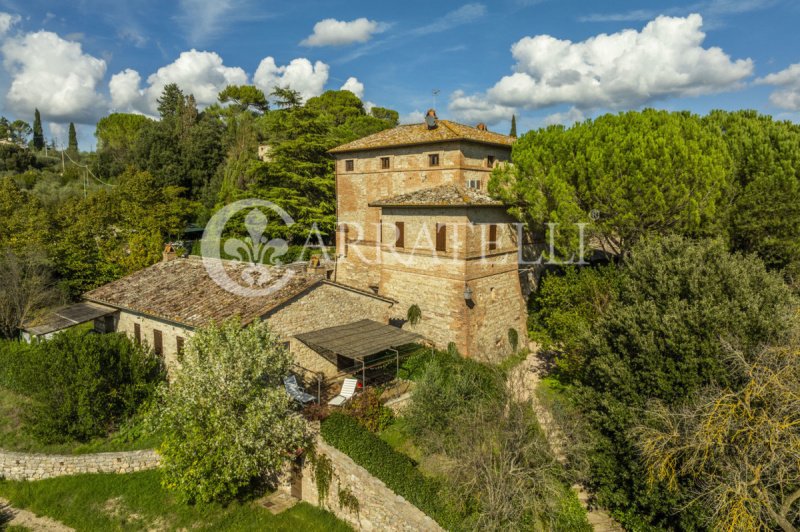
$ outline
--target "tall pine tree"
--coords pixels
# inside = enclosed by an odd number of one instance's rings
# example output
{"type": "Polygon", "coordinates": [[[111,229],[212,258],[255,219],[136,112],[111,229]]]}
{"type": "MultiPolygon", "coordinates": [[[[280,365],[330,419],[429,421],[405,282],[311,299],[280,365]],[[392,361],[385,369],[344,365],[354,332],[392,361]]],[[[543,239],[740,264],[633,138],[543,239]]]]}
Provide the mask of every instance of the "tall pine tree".
{"type": "Polygon", "coordinates": [[[78,155],[78,144],[76,130],[74,123],[70,122],[69,126],[68,141],[68,151],[72,154],[78,155]]]}
{"type": "Polygon", "coordinates": [[[512,114],[511,127],[509,135],[512,137],[517,137],[516,119],[515,114],[512,114]]]}
{"type": "Polygon", "coordinates": [[[34,149],[38,151],[43,149],[45,144],[40,113],[37,107],[35,110],[35,115],[33,129],[33,145],[34,149]]]}

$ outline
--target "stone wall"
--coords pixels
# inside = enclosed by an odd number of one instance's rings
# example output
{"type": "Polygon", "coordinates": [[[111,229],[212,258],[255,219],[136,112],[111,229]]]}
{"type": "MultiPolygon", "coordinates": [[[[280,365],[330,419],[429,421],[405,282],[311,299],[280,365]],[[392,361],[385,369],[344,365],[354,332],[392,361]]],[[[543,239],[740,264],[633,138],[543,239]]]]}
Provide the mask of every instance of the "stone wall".
{"type": "Polygon", "coordinates": [[[79,455],[61,455],[33,454],[4,451],[0,450],[0,476],[12,480],[39,480],[61,476],[88,473],[128,473],[157,468],[160,462],[160,456],[153,450],[147,450],[124,452],[115,452],[79,455]]]}
{"type": "MultiPolygon", "coordinates": [[[[334,474],[326,501],[323,501],[323,506],[358,530],[403,531],[439,531],[443,530],[436,522],[402,497],[396,494],[381,481],[373,476],[349,457],[326,443],[318,436],[316,452],[327,456],[331,461],[334,474]],[[346,508],[340,508],[338,500],[338,489],[348,489],[359,501],[359,512],[355,514],[346,508]]],[[[313,476],[310,460],[306,460],[303,470],[301,499],[315,505],[320,505],[318,491],[313,476]]],[[[285,484],[284,489],[289,489],[289,484],[285,484]]]]}

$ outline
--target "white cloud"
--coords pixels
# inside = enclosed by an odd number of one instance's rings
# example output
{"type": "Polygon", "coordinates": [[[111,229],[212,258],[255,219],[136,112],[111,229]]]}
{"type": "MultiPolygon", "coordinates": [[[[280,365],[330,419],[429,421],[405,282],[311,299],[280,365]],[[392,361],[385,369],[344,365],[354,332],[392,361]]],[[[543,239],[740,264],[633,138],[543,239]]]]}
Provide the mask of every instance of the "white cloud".
{"type": "Polygon", "coordinates": [[[578,122],[584,121],[586,118],[583,112],[575,107],[571,107],[567,112],[559,112],[551,114],[545,117],[543,121],[544,125],[554,125],[558,124],[568,126],[578,122]]]}
{"type": "Polygon", "coordinates": [[[157,100],[167,84],[175,83],[187,94],[193,94],[199,107],[204,107],[216,102],[218,93],[228,85],[248,84],[248,77],[244,70],[238,67],[226,67],[218,53],[193,50],[182,52],[174,62],[160,68],[147,78],[147,87],[140,88],[141,77],[135,70],[127,69],[112,76],[109,86],[112,98],[112,104],[117,110],[132,111],[152,115],[157,114],[157,100]]]}
{"type": "Polygon", "coordinates": [[[448,106],[449,111],[459,120],[468,123],[476,124],[482,122],[492,125],[504,120],[509,120],[514,112],[514,108],[495,103],[480,95],[466,95],[463,91],[457,90],[450,97],[450,102],[448,106]]]}
{"type": "Polygon", "coordinates": [[[351,21],[341,21],[331,18],[321,20],[315,24],[312,34],[299,43],[302,45],[307,46],[338,46],[356,43],[365,43],[375,34],[383,32],[388,26],[382,23],[362,17],[351,21]]]}
{"type": "Polygon", "coordinates": [[[196,46],[218,37],[224,33],[236,22],[251,22],[269,17],[263,6],[250,0],[179,0],[180,13],[175,19],[182,27],[190,44],[196,46]]]}
{"type": "Polygon", "coordinates": [[[278,66],[273,57],[269,56],[261,61],[253,77],[254,84],[268,95],[276,86],[283,87],[287,86],[300,93],[304,100],[320,95],[323,91],[329,75],[329,65],[317,60],[313,65],[307,58],[295,58],[288,65],[278,66]]]}
{"type": "Polygon", "coordinates": [[[20,15],[13,15],[4,12],[0,12],[0,37],[5,36],[12,27],[17,24],[20,20],[20,15]]]}
{"type": "Polygon", "coordinates": [[[364,85],[355,77],[349,77],[346,81],[340,88],[340,90],[347,90],[353,93],[360,99],[363,97],[364,91],[364,85]]]}
{"type": "Polygon", "coordinates": [[[399,124],[413,124],[420,123],[424,122],[424,113],[418,110],[412,111],[399,117],[399,124]]]}
{"type": "Polygon", "coordinates": [[[756,82],[760,84],[772,85],[780,88],[770,95],[770,101],[778,107],[793,111],[800,111],[800,63],[795,63],[783,70],[758,79],[756,82]]]}
{"type": "Polygon", "coordinates": [[[83,52],[80,43],[67,41],[52,32],[40,31],[20,35],[6,39],[1,48],[4,58],[4,65],[12,80],[6,98],[6,106],[21,116],[29,116],[37,107],[46,119],[61,122],[73,121],[87,123],[95,120],[104,112],[105,98],[96,90],[106,71],[106,62],[83,52]]]}
{"type": "Polygon", "coordinates": [[[601,34],[580,42],[573,42],[546,35],[522,38],[510,48],[516,61],[513,74],[504,77],[484,94],[468,96],[459,93],[452,95],[450,108],[463,116],[483,116],[488,123],[512,107],[534,109],[569,103],[580,110],[599,108],[618,109],[633,108],[661,99],[709,94],[738,88],[753,71],[753,61],[749,59],[732,60],[720,47],[702,47],[705,36],[700,15],[695,14],[682,18],[659,16],[640,31],[629,29],[610,34],[601,34]]]}

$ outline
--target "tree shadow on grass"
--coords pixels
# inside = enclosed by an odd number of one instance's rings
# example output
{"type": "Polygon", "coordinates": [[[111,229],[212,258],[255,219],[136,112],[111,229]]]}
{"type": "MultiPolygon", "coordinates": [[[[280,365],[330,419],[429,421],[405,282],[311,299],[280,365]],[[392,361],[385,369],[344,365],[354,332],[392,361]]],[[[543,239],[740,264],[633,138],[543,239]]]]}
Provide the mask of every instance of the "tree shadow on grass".
{"type": "Polygon", "coordinates": [[[9,505],[4,503],[0,503],[0,530],[4,529],[12,520],[14,516],[9,505]]]}

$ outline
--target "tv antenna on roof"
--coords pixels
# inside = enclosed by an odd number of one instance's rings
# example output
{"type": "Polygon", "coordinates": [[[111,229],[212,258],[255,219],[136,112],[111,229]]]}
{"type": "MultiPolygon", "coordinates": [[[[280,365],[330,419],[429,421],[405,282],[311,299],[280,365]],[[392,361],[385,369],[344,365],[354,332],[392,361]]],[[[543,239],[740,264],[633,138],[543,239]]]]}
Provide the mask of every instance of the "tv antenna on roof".
{"type": "Polygon", "coordinates": [[[433,100],[433,108],[436,109],[436,96],[441,92],[440,89],[434,89],[432,90],[433,100]]]}

